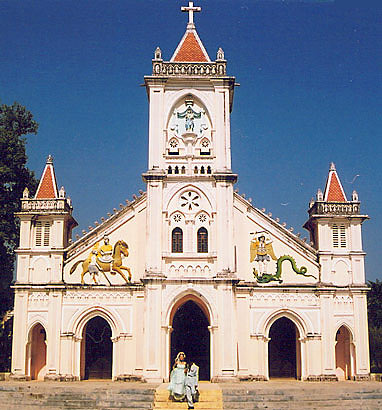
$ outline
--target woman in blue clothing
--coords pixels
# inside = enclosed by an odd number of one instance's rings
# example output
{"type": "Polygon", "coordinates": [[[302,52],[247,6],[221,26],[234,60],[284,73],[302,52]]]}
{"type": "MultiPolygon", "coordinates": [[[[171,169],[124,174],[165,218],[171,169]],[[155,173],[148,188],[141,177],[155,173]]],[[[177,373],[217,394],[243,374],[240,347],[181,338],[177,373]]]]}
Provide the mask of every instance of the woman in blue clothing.
{"type": "Polygon", "coordinates": [[[186,366],[185,356],[184,352],[179,352],[176,357],[173,368],[170,375],[170,383],[168,389],[170,391],[170,395],[177,401],[182,401],[185,397],[185,380],[187,371],[186,366]]]}

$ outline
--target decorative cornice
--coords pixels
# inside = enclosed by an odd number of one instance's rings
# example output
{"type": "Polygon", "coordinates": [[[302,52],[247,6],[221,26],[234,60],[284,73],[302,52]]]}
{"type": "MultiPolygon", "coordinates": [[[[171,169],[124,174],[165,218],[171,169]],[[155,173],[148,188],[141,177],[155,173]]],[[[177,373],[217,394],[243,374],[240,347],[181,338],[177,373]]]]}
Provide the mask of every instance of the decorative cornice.
{"type": "Polygon", "coordinates": [[[215,77],[226,76],[226,61],[222,60],[213,62],[166,62],[158,59],[154,59],[152,63],[153,65],[153,69],[152,76],[171,77],[183,77],[187,76],[196,77],[215,77]]]}
{"type": "Polygon", "coordinates": [[[144,182],[155,181],[161,181],[166,178],[166,174],[162,171],[156,170],[158,171],[152,170],[142,174],[142,178],[144,182]]]}
{"type": "Polygon", "coordinates": [[[225,173],[221,172],[216,172],[218,173],[214,173],[213,176],[217,183],[218,182],[228,182],[233,184],[237,182],[238,176],[237,174],[234,174],[230,172],[225,173]]]}
{"type": "Polygon", "coordinates": [[[17,215],[28,213],[39,213],[37,214],[46,213],[50,213],[54,212],[67,213],[71,214],[73,208],[69,202],[66,198],[54,199],[38,199],[22,198],[21,201],[21,212],[17,213],[17,215]]]}
{"type": "Polygon", "coordinates": [[[360,215],[360,202],[336,202],[316,201],[308,211],[310,217],[316,216],[329,215],[346,215],[344,216],[353,215],[360,215]]]}

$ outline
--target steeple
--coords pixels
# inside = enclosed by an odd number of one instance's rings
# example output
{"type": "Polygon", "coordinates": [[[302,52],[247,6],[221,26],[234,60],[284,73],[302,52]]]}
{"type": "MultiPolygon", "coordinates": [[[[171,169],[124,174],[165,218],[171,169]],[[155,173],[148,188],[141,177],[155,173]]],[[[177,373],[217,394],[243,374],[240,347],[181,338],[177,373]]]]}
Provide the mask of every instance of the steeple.
{"type": "Polygon", "coordinates": [[[324,193],[324,201],[329,202],[347,202],[347,198],[339,178],[333,161],[330,165],[330,168],[328,176],[324,193]]]}
{"type": "Polygon", "coordinates": [[[58,192],[56,179],[54,169],[53,162],[53,158],[50,154],[46,159],[46,164],[35,195],[35,199],[51,199],[58,198],[58,192]]]}

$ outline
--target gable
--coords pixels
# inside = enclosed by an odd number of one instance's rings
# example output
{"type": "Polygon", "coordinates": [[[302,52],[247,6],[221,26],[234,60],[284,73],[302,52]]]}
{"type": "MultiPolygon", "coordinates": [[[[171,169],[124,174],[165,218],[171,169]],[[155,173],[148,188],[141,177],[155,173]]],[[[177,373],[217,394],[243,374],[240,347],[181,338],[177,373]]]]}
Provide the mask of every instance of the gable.
{"type": "Polygon", "coordinates": [[[67,257],[64,263],[63,279],[65,283],[74,284],[80,284],[82,271],[85,267],[86,272],[83,278],[85,284],[94,284],[93,276],[100,285],[109,285],[108,279],[112,285],[124,285],[127,283],[119,272],[118,274],[118,267],[127,279],[129,270],[132,276],[132,282],[138,282],[144,275],[146,255],[146,196],[140,198],[121,212],[108,220],[69,247],[67,253],[67,257]],[[108,252],[109,248],[113,251],[112,258],[115,260],[120,257],[116,263],[117,269],[113,269],[113,273],[108,272],[105,267],[105,274],[97,269],[89,268],[89,265],[95,265],[104,251],[108,252]],[[105,244],[105,234],[108,238],[108,244],[105,244]],[[89,269],[96,273],[89,274],[89,269]]]}
{"type": "Polygon", "coordinates": [[[236,260],[237,274],[239,278],[249,282],[262,283],[270,285],[287,284],[312,284],[319,281],[319,266],[316,251],[278,223],[254,207],[248,201],[235,194],[234,203],[234,241],[236,249],[236,260]],[[256,269],[257,278],[253,274],[256,269]]]}

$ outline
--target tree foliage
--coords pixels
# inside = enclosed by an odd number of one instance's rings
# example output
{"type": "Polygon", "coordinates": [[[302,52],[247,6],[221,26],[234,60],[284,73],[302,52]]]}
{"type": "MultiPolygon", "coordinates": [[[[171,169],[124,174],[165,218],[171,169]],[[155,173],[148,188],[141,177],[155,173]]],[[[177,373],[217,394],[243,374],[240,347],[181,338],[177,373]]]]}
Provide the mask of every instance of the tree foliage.
{"type": "Polygon", "coordinates": [[[27,158],[25,146],[26,144],[25,135],[32,133],[37,133],[38,125],[33,119],[33,115],[23,106],[16,102],[12,105],[0,104],[0,320],[1,324],[0,329],[0,365],[4,370],[5,363],[9,363],[10,335],[9,326],[3,322],[6,312],[12,309],[13,297],[10,287],[13,277],[15,259],[14,250],[18,246],[19,234],[19,225],[14,213],[20,210],[20,201],[24,188],[28,187],[32,193],[37,187],[37,181],[32,173],[26,166],[27,158]]]}
{"type": "Polygon", "coordinates": [[[368,311],[369,333],[370,359],[372,372],[382,373],[382,282],[377,279],[375,282],[369,281],[370,290],[368,294],[368,311]]]}

